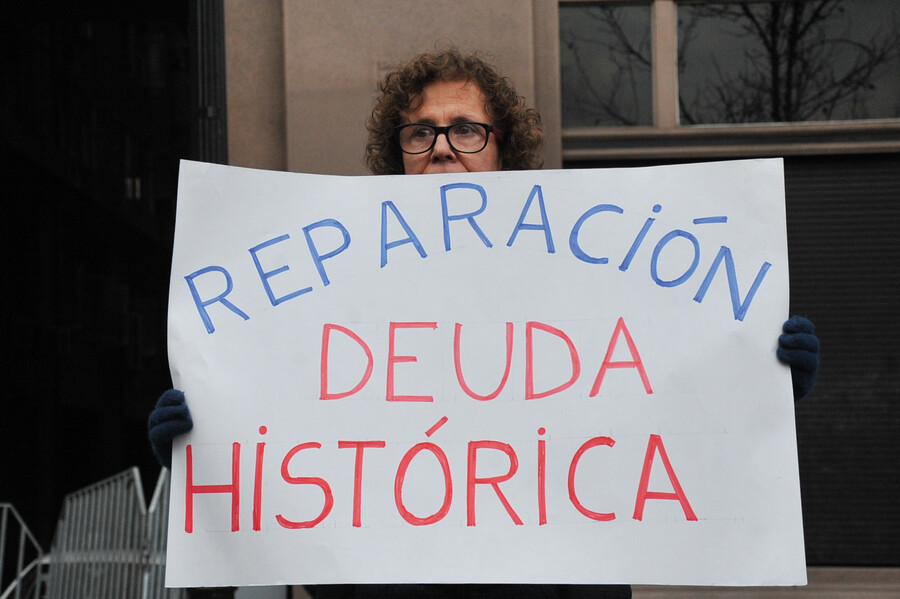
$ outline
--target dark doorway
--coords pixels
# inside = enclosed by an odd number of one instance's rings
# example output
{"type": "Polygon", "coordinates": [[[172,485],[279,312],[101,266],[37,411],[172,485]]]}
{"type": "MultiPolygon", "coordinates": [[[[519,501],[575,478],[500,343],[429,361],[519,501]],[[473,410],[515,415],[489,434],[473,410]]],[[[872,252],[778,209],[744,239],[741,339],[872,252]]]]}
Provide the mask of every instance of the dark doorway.
{"type": "MultiPolygon", "coordinates": [[[[224,93],[211,100],[206,89],[224,89],[221,61],[221,3],[197,1],[129,3],[127,8],[96,10],[71,4],[65,13],[34,14],[4,20],[0,37],[0,162],[7,213],[4,222],[6,276],[3,336],[6,346],[0,458],[0,501],[13,503],[47,550],[64,495],[135,465],[140,468],[146,491],[153,488],[159,471],[146,439],[146,418],[157,396],[171,385],[166,358],[166,309],[178,166],[180,158],[212,159],[201,151],[203,129],[212,123],[224,134],[224,93]]],[[[211,143],[224,151],[223,134],[211,143]]]]}

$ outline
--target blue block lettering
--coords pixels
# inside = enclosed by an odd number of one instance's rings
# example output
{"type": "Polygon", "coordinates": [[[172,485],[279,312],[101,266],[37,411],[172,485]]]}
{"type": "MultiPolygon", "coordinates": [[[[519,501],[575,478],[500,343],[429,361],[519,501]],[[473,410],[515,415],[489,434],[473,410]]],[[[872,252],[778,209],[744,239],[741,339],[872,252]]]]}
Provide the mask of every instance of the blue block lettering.
{"type": "Polygon", "coordinates": [[[656,283],[663,287],[675,287],[687,281],[693,273],[699,264],[700,252],[699,242],[695,236],[683,230],[672,230],[659,241],[654,249],[651,260],[651,276],[656,283]],[[694,255],[692,263],[688,269],[679,277],[675,279],[667,281],[659,278],[657,268],[658,259],[663,249],[670,241],[677,237],[687,238],[692,243],[694,251],[694,255]]]}
{"type": "Polygon", "coordinates": [[[474,218],[485,210],[487,206],[487,195],[483,187],[476,184],[468,183],[455,183],[441,186],[440,190],[441,194],[444,239],[446,251],[450,251],[451,247],[449,227],[450,221],[459,220],[467,220],[472,228],[487,247],[491,248],[492,244],[478,225],[474,218]],[[455,189],[469,189],[477,191],[480,194],[482,201],[480,208],[473,212],[454,215],[449,215],[447,196],[447,191],[455,189]]]}
{"type": "Polygon", "coordinates": [[[601,204],[591,208],[582,215],[576,222],[572,229],[569,239],[569,245],[572,252],[575,257],[583,261],[594,264],[604,264],[608,263],[608,258],[604,257],[599,258],[591,256],[582,249],[578,241],[581,228],[588,218],[596,214],[603,212],[613,212],[619,214],[624,212],[622,208],[611,204],[601,204]]]}
{"type": "Polygon", "coordinates": [[[262,243],[254,247],[249,250],[262,283],[270,302],[273,307],[285,301],[312,291],[312,287],[308,287],[294,291],[286,295],[276,298],[269,284],[268,279],[282,272],[289,270],[289,266],[285,265],[270,271],[264,271],[258,256],[258,252],[265,248],[289,239],[289,235],[285,234],[262,243]]]}
{"type": "Polygon", "coordinates": [[[544,230],[548,253],[555,253],[555,249],[545,207],[541,185],[534,185],[527,199],[517,223],[507,243],[508,248],[512,246],[519,230],[544,230]],[[525,224],[524,220],[535,197],[537,197],[541,218],[541,224],[525,224]]]}
{"type": "Polygon", "coordinates": [[[386,201],[382,204],[381,227],[381,268],[387,265],[387,250],[408,243],[412,243],[422,258],[426,258],[427,255],[420,241],[400,213],[392,201],[386,201]],[[388,208],[393,213],[397,221],[406,233],[407,237],[390,242],[387,242],[387,214],[388,208]]]}
{"type": "Polygon", "coordinates": [[[303,230],[310,252],[312,258],[322,280],[324,286],[328,286],[330,282],[323,265],[324,260],[334,257],[349,247],[351,239],[349,233],[343,225],[338,221],[334,219],[325,219],[304,227],[303,230]],[[320,254],[310,234],[311,231],[323,227],[332,227],[337,229],[341,232],[343,240],[341,245],[337,248],[325,254],[320,254]]]}
{"type": "Polygon", "coordinates": [[[727,278],[733,307],[734,318],[739,321],[743,321],[754,296],[771,265],[769,262],[764,262],[759,271],[744,300],[740,301],[736,272],[731,250],[725,246],[721,247],[697,293],[694,298],[695,302],[701,303],[718,269],[720,263],[724,260],[726,267],[727,278]]]}
{"type": "Polygon", "coordinates": [[[217,266],[209,266],[208,266],[184,277],[190,289],[192,296],[201,318],[208,333],[212,334],[215,330],[210,317],[206,309],[210,305],[214,303],[219,302],[234,313],[242,317],[245,321],[249,320],[249,316],[228,300],[225,298],[233,290],[233,282],[231,276],[224,268],[217,266]],[[212,272],[219,272],[224,276],[226,284],[226,288],[222,293],[215,297],[208,300],[202,300],[193,280],[197,277],[212,272]]]}

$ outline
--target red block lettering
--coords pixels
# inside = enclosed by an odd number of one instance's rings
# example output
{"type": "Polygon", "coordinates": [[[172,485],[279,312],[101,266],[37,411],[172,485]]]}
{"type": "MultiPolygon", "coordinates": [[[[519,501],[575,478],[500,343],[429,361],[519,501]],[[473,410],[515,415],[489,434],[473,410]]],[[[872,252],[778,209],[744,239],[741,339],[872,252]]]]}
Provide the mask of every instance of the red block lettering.
{"type": "Polygon", "coordinates": [[[532,399],[542,398],[562,391],[573,385],[580,375],[580,361],[575,346],[569,337],[560,329],[538,322],[527,322],[526,327],[526,388],[525,399],[532,399]],[[572,375],[568,381],[554,388],[544,392],[535,393],[534,386],[533,330],[535,328],[557,336],[565,342],[569,351],[572,368],[572,375]]]}
{"type": "Polygon", "coordinates": [[[293,447],[285,456],[281,465],[281,474],[283,479],[290,484],[310,484],[318,486],[323,492],[325,501],[322,510],[316,518],[306,521],[291,521],[279,514],[275,516],[277,521],[282,527],[289,529],[302,529],[314,527],[328,516],[334,504],[333,494],[329,484],[323,479],[316,477],[294,477],[289,472],[289,465],[294,456],[302,450],[310,448],[321,448],[321,444],[316,442],[308,442],[293,447]]]}
{"type": "Polygon", "coordinates": [[[339,441],[337,446],[341,449],[348,448],[356,448],[354,475],[354,484],[353,515],[352,526],[357,527],[361,527],[361,505],[363,470],[363,457],[365,448],[383,448],[387,445],[385,441],[339,441]]]}
{"type": "Polygon", "coordinates": [[[323,327],[320,372],[320,399],[326,400],[331,399],[339,399],[356,393],[366,385],[372,373],[374,361],[372,352],[368,346],[358,335],[348,328],[334,324],[325,324],[323,327]],[[329,346],[331,330],[336,330],[343,333],[355,341],[365,352],[367,359],[367,368],[359,383],[350,390],[342,393],[329,393],[328,378],[329,346]]]}
{"type": "MultiPolygon", "coordinates": [[[[546,500],[546,440],[538,439],[538,470],[537,475],[538,497],[539,519],[539,525],[543,525],[547,524],[546,500]]],[[[542,427],[538,429],[538,435],[545,435],[546,429],[542,427]]]]}
{"type": "Polygon", "coordinates": [[[192,446],[187,444],[186,457],[186,484],[185,507],[185,533],[193,533],[193,506],[194,494],[221,493],[230,493],[232,497],[232,508],[231,513],[232,531],[239,531],[240,480],[240,444],[236,442],[233,444],[232,459],[232,483],[219,485],[194,485],[192,446]]]}
{"type": "MultiPolygon", "coordinates": [[[[261,514],[262,492],[262,469],[264,458],[264,454],[266,443],[261,442],[257,444],[254,478],[253,520],[252,525],[253,530],[257,531],[261,530],[261,514]]],[[[259,426],[259,433],[264,436],[267,432],[267,427],[259,426]]]]}
{"type": "Polygon", "coordinates": [[[634,368],[638,371],[645,390],[647,394],[652,394],[653,392],[645,369],[636,346],[629,331],[626,326],[623,318],[619,317],[602,364],[589,394],[591,398],[598,394],[607,369],[612,368],[634,368]],[[613,354],[620,335],[624,336],[630,353],[633,358],[629,361],[612,361],[613,354]]]}
{"type": "Polygon", "coordinates": [[[698,521],[697,517],[692,509],[675,473],[659,435],[650,435],[637,495],[633,519],[642,520],[645,503],[646,499],[678,500],[688,521],[698,521]],[[670,493],[662,492],[648,492],[649,480],[654,458],[658,452],[663,463],[674,492],[670,493]]]}
{"type": "Polygon", "coordinates": [[[481,395],[474,392],[470,388],[466,383],[463,376],[460,357],[460,339],[462,326],[459,322],[455,324],[454,343],[454,361],[457,379],[463,391],[468,395],[476,400],[485,401],[496,398],[502,391],[509,378],[511,367],[513,340],[514,323],[506,322],[506,359],[505,370],[499,385],[493,392],[487,395],[481,395]]]}
{"type": "Polygon", "coordinates": [[[394,363],[417,362],[416,356],[399,356],[395,355],[395,333],[396,329],[409,328],[424,328],[437,329],[437,322],[391,322],[389,326],[389,348],[387,364],[387,368],[386,397],[387,401],[410,401],[433,402],[433,396],[405,395],[394,395],[394,363]]]}
{"type": "Polygon", "coordinates": [[[602,436],[590,439],[581,446],[576,452],[570,464],[568,475],[568,491],[570,500],[579,512],[592,520],[603,521],[610,521],[615,519],[615,513],[601,513],[590,510],[583,505],[577,496],[575,489],[575,478],[578,464],[581,458],[586,451],[594,447],[601,446],[614,447],[615,441],[611,438],[602,436]]]}
{"type": "Polygon", "coordinates": [[[506,510],[515,524],[522,526],[523,522],[511,506],[499,487],[499,483],[508,480],[516,473],[518,466],[518,461],[514,450],[510,445],[496,441],[483,440],[481,441],[470,441],[468,445],[467,486],[467,526],[475,526],[476,522],[475,513],[475,490],[477,484],[490,484],[506,510]],[[492,477],[480,478],[476,476],[477,468],[477,451],[482,448],[502,451],[509,457],[510,467],[506,474],[492,477]]]}
{"type": "Polygon", "coordinates": [[[428,525],[439,521],[444,518],[449,511],[452,501],[452,479],[448,459],[444,451],[433,443],[426,442],[417,444],[405,454],[397,470],[394,488],[395,504],[400,514],[406,522],[417,526],[428,525]],[[403,485],[409,465],[414,457],[420,452],[428,450],[438,459],[444,479],[444,498],[441,506],[436,513],[424,518],[415,516],[405,507],[402,496],[403,485]]]}

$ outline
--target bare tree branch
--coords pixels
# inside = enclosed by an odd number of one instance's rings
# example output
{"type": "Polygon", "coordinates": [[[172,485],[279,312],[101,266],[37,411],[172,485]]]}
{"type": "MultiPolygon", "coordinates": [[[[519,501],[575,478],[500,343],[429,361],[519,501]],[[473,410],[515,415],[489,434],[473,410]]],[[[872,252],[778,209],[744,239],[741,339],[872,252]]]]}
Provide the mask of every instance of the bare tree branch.
{"type": "MultiPolygon", "coordinates": [[[[785,0],[769,2],[737,2],[679,5],[678,73],[681,78],[694,66],[685,59],[701,41],[701,29],[715,22],[720,32],[741,43],[739,67],[724,68],[714,55],[700,59],[711,68],[705,83],[698,87],[693,97],[678,97],[683,124],[710,123],[790,122],[839,118],[868,118],[876,81],[900,61],[900,38],[897,21],[871,31],[864,42],[853,38],[847,29],[840,31],[847,9],[845,0],[785,0]]],[[[593,33],[579,36],[572,30],[560,32],[564,51],[569,51],[577,82],[566,101],[597,123],[631,125],[639,122],[641,97],[637,90],[645,84],[651,67],[649,41],[630,33],[624,25],[624,8],[606,5],[581,10],[578,17],[595,23],[593,33]],[[599,55],[611,69],[601,82],[592,59],[599,55]]],[[[900,116],[900,99],[892,116],[900,116]]]]}
{"type": "MultiPolygon", "coordinates": [[[[728,76],[718,67],[705,89],[690,101],[680,98],[683,119],[687,122],[724,122],[801,121],[833,116],[839,109],[846,110],[852,119],[867,117],[866,98],[871,95],[872,84],[891,62],[897,59],[900,46],[896,23],[889,32],[874,32],[865,43],[845,37],[826,37],[825,31],[834,27],[845,11],[842,0],[821,0],[811,1],[791,0],[786,2],[754,3],[745,2],[717,5],[690,6],[692,21],[683,27],[694,37],[698,21],[710,18],[731,26],[730,35],[753,43],[744,53],[743,67],[736,73],[728,76]]],[[[686,53],[689,49],[685,43],[679,51],[686,53]]],[[[682,54],[678,63],[685,62],[682,54]]]]}
{"type": "Polygon", "coordinates": [[[561,31],[561,45],[571,58],[571,63],[578,75],[577,83],[568,99],[582,114],[589,115],[594,124],[612,124],[630,126],[639,124],[641,111],[640,81],[649,80],[650,62],[649,40],[647,35],[635,40],[628,34],[622,24],[621,7],[600,6],[587,8],[579,12],[579,16],[590,18],[596,25],[590,36],[579,36],[571,28],[561,31]],[[591,66],[591,58],[597,53],[615,68],[608,79],[600,83],[591,66]]]}

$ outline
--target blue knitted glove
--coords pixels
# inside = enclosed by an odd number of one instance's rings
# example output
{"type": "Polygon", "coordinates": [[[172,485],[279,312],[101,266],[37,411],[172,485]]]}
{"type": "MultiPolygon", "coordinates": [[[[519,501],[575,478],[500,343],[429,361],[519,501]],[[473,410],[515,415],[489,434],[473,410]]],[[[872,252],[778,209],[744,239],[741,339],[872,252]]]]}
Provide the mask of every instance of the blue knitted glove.
{"type": "Polygon", "coordinates": [[[182,391],[171,389],[161,395],[154,410],[150,414],[148,421],[148,432],[153,451],[161,465],[167,468],[171,468],[172,456],[172,442],[175,437],[192,430],[193,422],[182,391]]]}
{"type": "Polygon", "coordinates": [[[808,394],[814,385],[819,365],[819,340],[816,335],[813,323],[806,318],[795,316],[785,322],[783,326],[784,334],[780,335],[776,354],[779,360],[790,366],[795,401],[799,400],[808,394]]]}

